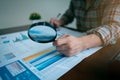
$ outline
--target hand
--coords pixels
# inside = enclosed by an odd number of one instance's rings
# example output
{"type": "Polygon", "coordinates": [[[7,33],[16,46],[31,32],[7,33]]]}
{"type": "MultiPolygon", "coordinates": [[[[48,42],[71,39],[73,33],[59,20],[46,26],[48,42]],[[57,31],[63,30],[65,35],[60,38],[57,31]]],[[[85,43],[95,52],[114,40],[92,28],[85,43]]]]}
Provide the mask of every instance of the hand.
{"type": "Polygon", "coordinates": [[[54,18],[51,18],[50,23],[56,27],[59,27],[61,25],[61,21],[54,18]]]}
{"type": "Polygon", "coordinates": [[[69,35],[64,35],[62,36],[56,40],[54,40],[56,41],[52,44],[57,47],[55,48],[60,52],[67,56],[72,56],[76,54],[82,50],[83,50],[83,46],[82,41],[79,40],[79,38],[69,35]]]}
{"type": "Polygon", "coordinates": [[[52,44],[57,47],[55,48],[60,52],[67,56],[72,56],[83,50],[93,47],[100,46],[103,44],[101,38],[100,40],[100,36],[99,38],[96,34],[91,34],[89,35],[83,36],[78,38],[70,35],[64,35],[56,40],[54,40],[56,41],[52,44]]]}

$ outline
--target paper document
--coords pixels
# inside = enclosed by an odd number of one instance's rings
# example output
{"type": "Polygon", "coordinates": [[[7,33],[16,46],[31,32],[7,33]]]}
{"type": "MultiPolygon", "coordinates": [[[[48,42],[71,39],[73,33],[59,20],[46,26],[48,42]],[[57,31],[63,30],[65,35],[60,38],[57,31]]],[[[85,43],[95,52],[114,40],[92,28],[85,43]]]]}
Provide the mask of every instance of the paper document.
{"type": "MultiPolygon", "coordinates": [[[[35,42],[28,38],[27,31],[22,31],[20,32],[12,33],[10,34],[0,35],[0,80],[56,80],[66,73],[85,58],[93,54],[97,51],[103,47],[98,47],[92,48],[82,51],[78,54],[74,56],[70,57],[67,57],[57,51],[55,47],[52,45],[52,41],[51,43],[39,43],[35,42]]],[[[70,30],[65,28],[61,28],[58,34],[70,34],[74,36],[81,36],[86,35],[85,33],[81,33],[70,30]]]]}

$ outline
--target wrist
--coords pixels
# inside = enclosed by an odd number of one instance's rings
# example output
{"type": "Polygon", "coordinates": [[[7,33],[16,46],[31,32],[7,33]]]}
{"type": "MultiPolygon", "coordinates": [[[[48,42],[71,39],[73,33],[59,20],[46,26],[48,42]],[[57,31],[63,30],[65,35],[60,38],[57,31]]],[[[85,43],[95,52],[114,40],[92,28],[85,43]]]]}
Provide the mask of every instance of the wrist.
{"type": "Polygon", "coordinates": [[[84,36],[79,38],[79,40],[80,40],[83,47],[83,51],[84,50],[88,48],[94,47],[102,45],[102,42],[100,38],[95,34],[89,34],[91,35],[84,36]]]}

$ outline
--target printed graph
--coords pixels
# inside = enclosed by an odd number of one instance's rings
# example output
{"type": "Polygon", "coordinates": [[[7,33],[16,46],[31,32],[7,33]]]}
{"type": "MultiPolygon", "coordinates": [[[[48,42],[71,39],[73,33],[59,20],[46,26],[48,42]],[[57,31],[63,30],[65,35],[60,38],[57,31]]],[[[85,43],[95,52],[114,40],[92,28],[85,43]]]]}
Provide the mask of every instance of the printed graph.
{"type": "Polygon", "coordinates": [[[26,35],[22,34],[19,35],[21,35],[21,39],[20,37],[16,37],[15,41],[14,39],[13,42],[17,42],[25,40],[29,39],[28,38],[26,35]]]}
{"type": "Polygon", "coordinates": [[[18,60],[18,61],[13,62],[2,67],[0,67],[0,80],[41,80],[39,78],[26,67],[18,60]]]}
{"type": "Polygon", "coordinates": [[[19,35],[6,36],[2,36],[0,39],[2,44],[12,43],[11,42],[13,43],[23,41],[29,39],[27,35],[22,33],[17,34],[19,35]]]}
{"type": "Polygon", "coordinates": [[[23,59],[26,63],[27,62],[32,65],[38,70],[40,71],[49,66],[56,62],[64,57],[64,55],[59,53],[55,48],[50,48],[48,49],[47,49],[43,51],[33,55],[27,57],[23,59]]]}

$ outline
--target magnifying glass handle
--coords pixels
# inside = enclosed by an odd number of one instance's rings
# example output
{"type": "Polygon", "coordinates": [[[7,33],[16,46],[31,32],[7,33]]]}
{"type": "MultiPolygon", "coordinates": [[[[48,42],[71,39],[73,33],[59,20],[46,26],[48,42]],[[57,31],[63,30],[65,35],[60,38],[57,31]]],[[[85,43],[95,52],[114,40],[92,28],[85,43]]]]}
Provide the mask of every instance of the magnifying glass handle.
{"type": "Polygon", "coordinates": [[[61,32],[61,28],[58,28],[57,31],[57,38],[64,35],[66,33],[61,32]]]}

